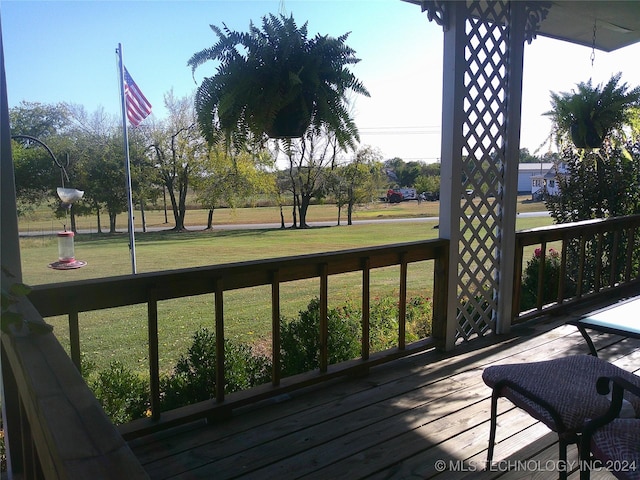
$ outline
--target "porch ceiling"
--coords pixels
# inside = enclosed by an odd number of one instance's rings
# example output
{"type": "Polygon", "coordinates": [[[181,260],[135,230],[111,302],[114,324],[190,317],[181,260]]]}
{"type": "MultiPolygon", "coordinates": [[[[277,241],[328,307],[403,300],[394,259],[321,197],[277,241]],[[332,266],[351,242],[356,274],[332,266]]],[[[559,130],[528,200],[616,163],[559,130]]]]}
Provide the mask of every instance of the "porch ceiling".
{"type": "Polygon", "coordinates": [[[591,47],[593,39],[594,20],[596,27],[595,48],[609,52],[640,41],[640,2],[635,0],[608,1],[553,1],[546,18],[541,24],[538,34],[544,36],[591,47]]]}
{"type": "MultiPolygon", "coordinates": [[[[640,1],[635,0],[573,1],[547,1],[531,2],[550,7],[546,16],[539,26],[538,35],[591,47],[593,42],[594,19],[596,26],[595,48],[608,52],[622,48],[640,41],[640,1]]],[[[432,2],[421,0],[403,0],[421,6],[425,11],[425,5],[432,2]]]]}

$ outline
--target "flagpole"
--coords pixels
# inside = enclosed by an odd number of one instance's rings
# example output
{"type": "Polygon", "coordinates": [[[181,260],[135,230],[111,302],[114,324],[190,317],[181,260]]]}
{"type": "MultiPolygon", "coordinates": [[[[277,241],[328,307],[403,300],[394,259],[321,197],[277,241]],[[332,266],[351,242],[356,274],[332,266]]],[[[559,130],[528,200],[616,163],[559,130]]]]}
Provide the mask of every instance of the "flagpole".
{"type": "Polygon", "coordinates": [[[129,247],[131,256],[132,273],[136,275],[137,271],[136,263],[135,242],[133,207],[130,167],[130,161],[128,135],[127,116],[127,111],[124,84],[124,68],[121,43],[119,43],[117,49],[119,64],[119,76],[121,91],[121,98],[124,146],[126,184],[128,208],[129,247]]]}

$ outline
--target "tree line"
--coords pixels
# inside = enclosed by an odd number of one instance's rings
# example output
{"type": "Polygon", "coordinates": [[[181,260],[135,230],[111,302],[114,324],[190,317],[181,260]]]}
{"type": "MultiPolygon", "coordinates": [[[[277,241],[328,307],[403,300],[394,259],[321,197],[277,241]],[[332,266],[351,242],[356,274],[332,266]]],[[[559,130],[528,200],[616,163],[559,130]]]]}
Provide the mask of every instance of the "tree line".
{"type": "MultiPolygon", "coordinates": [[[[209,144],[203,137],[197,124],[192,97],[179,98],[169,91],[163,99],[168,112],[167,119],[157,120],[152,117],[142,126],[129,130],[129,144],[133,202],[140,211],[144,228],[146,210],[166,204],[172,213],[175,230],[184,230],[187,211],[187,194],[193,191],[199,206],[209,210],[209,228],[216,208],[252,205],[260,196],[281,207],[281,226],[285,227],[285,208],[291,207],[292,227],[306,227],[308,206],[315,200],[332,199],[338,208],[338,222],[344,207],[349,225],[355,205],[374,201],[380,190],[394,185],[412,185],[415,178],[394,178],[392,171],[402,172],[403,161],[397,159],[384,163],[381,154],[372,147],[365,146],[349,153],[340,148],[334,135],[327,131],[313,131],[297,142],[276,143],[269,148],[254,146],[232,150],[222,143],[209,144]]],[[[101,233],[104,215],[108,218],[108,230],[115,233],[116,217],[127,210],[122,130],[117,119],[106,114],[102,109],[89,113],[81,106],[66,103],[52,104],[24,102],[9,110],[12,135],[33,136],[47,145],[68,174],[66,179],[43,148],[17,137],[12,144],[19,215],[48,203],[60,218],[68,213],[54,199],[56,187],[63,186],[84,190],[84,198],[71,208],[71,228],[75,229],[75,216],[96,215],[101,233]]]]}
{"type": "MultiPolygon", "coordinates": [[[[259,199],[266,199],[268,204],[279,206],[281,226],[285,229],[290,212],[290,226],[298,228],[306,228],[308,207],[315,201],[331,201],[337,206],[337,223],[346,212],[347,225],[352,223],[352,215],[356,206],[374,201],[388,188],[413,187],[420,193],[427,192],[438,194],[440,189],[440,163],[406,162],[400,158],[384,159],[374,147],[363,146],[354,151],[343,151],[330,131],[311,131],[297,142],[274,143],[271,147],[257,146],[231,150],[223,143],[209,144],[203,137],[198,127],[192,96],[178,98],[170,91],[163,98],[169,115],[160,121],[150,116],[145,125],[129,130],[129,141],[133,202],[141,213],[143,230],[146,210],[164,207],[171,212],[175,231],[184,230],[187,211],[187,194],[194,193],[197,203],[209,212],[207,228],[212,228],[215,208],[256,205],[259,199]]],[[[66,103],[50,104],[24,102],[10,109],[11,134],[31,136],[45,142],[68,173],[68,180],[64,178],[45,150],[17,139],[12,143],[19,215],[48,203],[59,218],[68,215],[57,200],[55,189],[62,184],[85,191],[83,199],[72,207],[69,227],[75,231],[75,216],[96,216],[98,231],[102,232],[106,220],[109,232],[115,232],[117,215],[127,211],[122,131],[119,120],[99,109],[88,113],[82,106],[66,103]]],[[[523,148],[520,161],[543,161],[523,148]]]]}

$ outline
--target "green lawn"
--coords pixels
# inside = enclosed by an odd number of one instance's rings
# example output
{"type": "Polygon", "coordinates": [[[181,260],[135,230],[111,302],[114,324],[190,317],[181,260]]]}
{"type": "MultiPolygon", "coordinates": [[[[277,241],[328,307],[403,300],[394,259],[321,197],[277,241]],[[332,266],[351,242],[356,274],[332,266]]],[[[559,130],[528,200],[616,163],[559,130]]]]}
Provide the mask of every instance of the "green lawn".
{"type": "MultiPolygon", "coordinates": [[[[141,233],[136,235],[138,273],[353,248],[434,238],[438,237],[437,221],[428,221],[364,224],[335,227],[318,227],[301,230],[290,229],[234,230],[141,233]]],[[[87,266],[77,270],[59,271],[48,268],[48,264],[57,259],[57,241],[55,237],[33,237],[20,239],[24,281],[31,285],[127,274],[131,273],[127,234],[81,234],[76,237],[75,250],[76,258],[87,262],[87,266]]],[[[81,348],[87,358],[103,369],[111,360],[119,360],[141,372],[147,371],[146,305],[80,314],[81,348]]],[[[190,344],[193,331],[202,326],[213,328],[213,299],[211,294],[164,302],[160,306],[160,348],[163,370],[169,369],[190,344]]],[[[270,287],[260,287],[253,289],[225,293],[225,324],[227,337],[266,345],[270,332],[270,287]]],[[[283,285],[281,295],[283,315],[288,318],[296,316],[319,291],[317,279],[283,285]]],[[[361,278],[360,273],[330,277],[330,298],[333,305],[338,305],[350,298],[359,299],[361,278]]],[[[409,271],[410,295],[431,295],[432,263],[427,261],[421,265],[411,265],[409,271]]],[[[375,271],[372,280],[373,295],[397,294],[399,272],[396,267],[375,271]]],[[[65,348],[68,344],[67,318],[48,318],[65,348]]],[[[518,218],[518,229],[550,224],[549,217],[518,218]]]]}

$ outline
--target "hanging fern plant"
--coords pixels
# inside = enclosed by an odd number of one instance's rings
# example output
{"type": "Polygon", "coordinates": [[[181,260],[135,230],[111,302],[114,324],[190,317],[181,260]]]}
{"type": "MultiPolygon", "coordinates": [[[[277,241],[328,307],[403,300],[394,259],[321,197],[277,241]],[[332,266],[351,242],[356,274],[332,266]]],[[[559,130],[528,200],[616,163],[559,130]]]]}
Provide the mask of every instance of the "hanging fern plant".
{"type": "Polygon", "coordinates": [[[298,29],[293,17],[268,15],[262,18],[262,29],[258,28],[251,21],[248,32],[231,31],[226,27],[209,26],[219,39],[213,46],[196,53],[187,61],[193,72],[202,64],[209,61],[219,61],[215,75],[204,79],[197,90],[195,104],[200,127],[207,140],[212,143],[222,138],[235,145],[240,145],[251,138],[260,140],[266,137],[278,139],[300,137],[310,128],[319,129],[323,126],[336,135],[339,146],[354,148],[359,136],[357,128],[350,115],[347,94],[351,92],[369,96],[369,92],[347,67],[360,61],[355,56],[355,51],[346,45],[348,33],[336,38],[319,35],[308,39],[307,23],[298,29]]]}
{"type": "Polygon", "coordinates": [[[605,138],[613,135],[624,138],[623,128],[637,123],[640,110],[640,86],[630,89],[626,83],[619,84],[622,73],[617,73],[604,86],[600,84],[594,87],[591,80],[577,84],[577,89],[571,92],[551,93],[552,110],[543,114],[551,117],[554,125],[554,133],[559,140],[569,137],[577,148],[597,148],[601,146],[605,138]]]}

